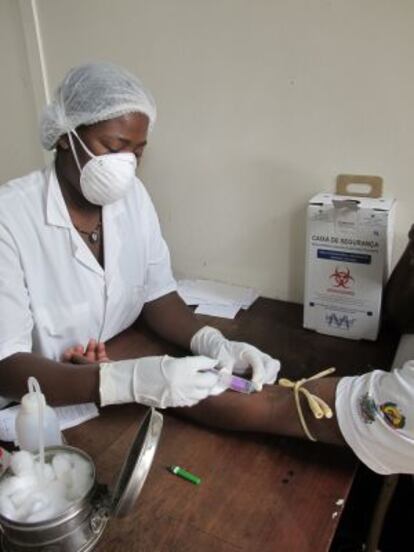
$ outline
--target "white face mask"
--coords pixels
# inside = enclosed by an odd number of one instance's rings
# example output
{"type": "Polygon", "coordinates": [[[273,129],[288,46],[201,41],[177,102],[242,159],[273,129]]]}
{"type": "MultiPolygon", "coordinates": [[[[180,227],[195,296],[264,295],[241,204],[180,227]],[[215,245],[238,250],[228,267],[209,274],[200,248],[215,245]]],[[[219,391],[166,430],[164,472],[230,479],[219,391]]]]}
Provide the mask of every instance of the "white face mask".
{"type": "Polygon", "coordinates": [[[83,195],[90,203],[102,206],[113,203],[125,196],[134,183],[135,173],[137,166],[137,161],[135,155],[131,153],[117,153],[105,154],[97,156],[92,153],[83,142],[78,135],[75,130],[68,133],[69,140],[74,157],[80,172],[80,185],[83,195]],[[72,139],[72,133],[76,136],[84,150],[92,158],[81,168],[72,139]]]}

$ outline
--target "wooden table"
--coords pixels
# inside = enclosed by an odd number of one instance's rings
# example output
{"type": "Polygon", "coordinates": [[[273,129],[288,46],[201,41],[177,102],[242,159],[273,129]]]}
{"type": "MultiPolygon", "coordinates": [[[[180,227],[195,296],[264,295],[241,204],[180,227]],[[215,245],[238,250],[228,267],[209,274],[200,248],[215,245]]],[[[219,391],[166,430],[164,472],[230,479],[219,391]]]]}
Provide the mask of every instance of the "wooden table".
{"type": "MultiPolygon", "coordinates": [[[[164,427],[159,447],[150,473],[132,514],[122,520],[110,520],[97,551],[182,552],[222,552],[241,551],[318,552],[328,550],[343,509],[336,501],[347,498],[353,479],[357,463],[351,452],[334,447],[281,437],[227,432],[204,428],[166,412],[164,416],[164,427]],[[166,468],[172,464],[177,464],[200,476],[203,484],[195,486],[169,473],[166,468]]],[[[328,366],[335,365],[340,375],[349,375],[366,371],[372,367],[389,369],[396,347],[398,337],[384,331],[377,342],[357,342],[319,335],[302,329],[302,306],[260,298],[249,310],[241,313],[233,320],[204,317],[205,321],[224,330],[228,336],[250,342],[282,361],[282,375],[297,378],[314,372],[328,366]]],[[[87,451],[95,460],[100,482],[111,483],[117,475],[144,413],[144,407],[137,405],[104,408],[100,417],[65,433],[69,443],[87,451]]],[[[118,359],[163,352],[174,353],[174,349],[154,338],[148,331],[138,326],[128,330],[113,340],[109,347],[110,356],[118,359]]]]}

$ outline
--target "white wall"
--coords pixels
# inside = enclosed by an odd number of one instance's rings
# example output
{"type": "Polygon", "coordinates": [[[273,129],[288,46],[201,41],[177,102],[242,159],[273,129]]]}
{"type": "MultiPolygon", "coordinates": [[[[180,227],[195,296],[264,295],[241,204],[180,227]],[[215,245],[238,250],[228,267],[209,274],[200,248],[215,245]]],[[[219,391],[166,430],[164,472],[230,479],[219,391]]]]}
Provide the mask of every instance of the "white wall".
{"type": "MultiPolygon", "coordinates": [[[[121,63],[141,76],[154,93],[159,107],[159,119],[146,155],[142,175],[158,209],[177,275],[196,276],[255,286],[268,296],[296,301],[302,300],[305,204],[310,196],[323,189],[332,190],[338,172],[383,175],[387,194],[398,197],[395,256],[400,255],[412,217],[414,188],[411,182],[414,127],[414,3],[407,0],[255,0],[150,0],[37,0],[48,77],[53,88],[71,65],[90,60],[105,59],[121,63]]],[[[26,126],[19,121],[20,131],[33,123],[29,116],[26,126]]],[[[1,147],[0,159],[7,155],[1,147]]]]}
{"type": "Polygon", "coordinates": [[[11,178],[27,173],[43,162],[41,148],[38,144],[37,131],[37,117],[29,68],[21,18],[19,10],[19,3],[15,0],[0,0],[0,66],[1,70],[0,101],[0,182],[4,182],[11,178]]]}

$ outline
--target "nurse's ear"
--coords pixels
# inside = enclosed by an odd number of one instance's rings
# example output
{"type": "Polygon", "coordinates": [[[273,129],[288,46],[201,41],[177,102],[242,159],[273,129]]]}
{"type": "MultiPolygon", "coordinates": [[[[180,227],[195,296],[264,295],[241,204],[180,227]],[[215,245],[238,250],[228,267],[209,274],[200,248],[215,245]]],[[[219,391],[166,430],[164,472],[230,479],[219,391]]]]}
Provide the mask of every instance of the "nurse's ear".
{"type": "Polygon", "coordinates": [[[59,139],[57,143],[57,146],[61,149],[67,151],[70,149],[69,141],[67,135],[62,135],[59,139]]]}

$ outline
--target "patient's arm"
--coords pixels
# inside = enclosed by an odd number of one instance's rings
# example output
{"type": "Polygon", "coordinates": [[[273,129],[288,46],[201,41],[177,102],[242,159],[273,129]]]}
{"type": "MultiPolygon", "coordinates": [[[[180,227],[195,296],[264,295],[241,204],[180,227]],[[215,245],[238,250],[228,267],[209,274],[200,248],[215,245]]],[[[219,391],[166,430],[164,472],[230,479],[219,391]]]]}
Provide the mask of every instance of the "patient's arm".
{"type": "MultiPolygon", "coordinates": [[[[292,390],[278,385],[264,386],[263,392],[247,395],[229,391],[215,397],[209,397],[192,408],[177,408],[173,410],[178,414],[209,426],[230,430],[260,432],[304,438],[306,437],[300,423],[292,390]]],[[[330,419],[316,420],[312,414],[306,400],[301,396],[302,410],[308,427],[312,435],[319,441],[342,445],[346,444],[339,430],[335,415],[330,419]]],[[[327,378],[306,383],[304,387],[328,403],[334,412],[335,400],[335,391],[339,378],[327,378]]]]}
{"type": "MultiPolygon", "coordinates": [[[[323,442],[349,446],[360,460],[372,470],[383,475],[397,473],[414,474],[414,455],[413,451],[414,437],[414,416],[412,408],[414,393],[414,360],[406,362],[400,369],[389,372],[374,370],[358,376],[340,378],[329,378],[305,382],[305,387],[314,394],[322,398],[332,407],[336,408],[335,418],[315,420],[311,414],[307,404],[303,404],[303,411],[309,428],[314,437],[323,442]]],[[[304,436],[296,411],[292,390],[276,385],[265,387],[263,392],[248,396],[243,396],[228,392],[215,398],[209,398],[190,409],[182,409],[187,416],[206,424],[228,429],[256,431],[298,437],[304,436]]]]}

